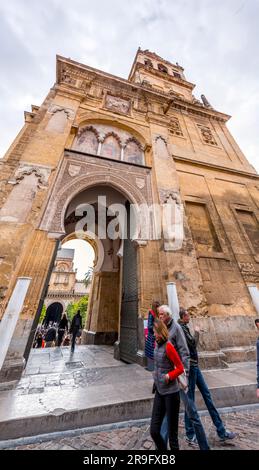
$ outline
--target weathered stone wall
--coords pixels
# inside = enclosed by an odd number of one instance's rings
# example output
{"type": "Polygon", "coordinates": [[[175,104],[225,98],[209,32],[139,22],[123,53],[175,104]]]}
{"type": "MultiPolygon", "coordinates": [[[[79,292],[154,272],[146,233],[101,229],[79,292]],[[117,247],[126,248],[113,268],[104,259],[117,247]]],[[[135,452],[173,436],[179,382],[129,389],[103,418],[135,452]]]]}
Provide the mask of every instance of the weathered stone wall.
{"type": "MultiPolygon", "coordinates": [[[[152,300],[157,298],[166,303],[166,282],[176,282],[180,305],[188,307],[195,321],[206,322],[207,333],[202,348],[217,349],[233,344],[250,343],[252,319],[255,311],[247,286],[251,283],[259,287],[258,228],[259,212],[259,178],[235,142],[226,126],[228,116],[213,109],[206,100],[198,101],[192,94],[194,85],[185,79],[182,67],[172,64],[147,51],[138,51],[128,80],[124,80],[61,57],[57,57],[57,82],[39,109],[34,106],[31,113],[25,113],[25,124],[1,163],[0,200],[0,296],[2,316],[18,275],[27,275],[33,279],[7,356],[4,377],[12,361],[21,359],[51,265],[56,240],[66,236],[64,219],[68,205],[77,194],[95,185],[107,185],[115,189],[132,203],[156,203],[174,207],[178,215],[183,209],[183,243],[173,244],[165,234],[161,239],[152,241],[139,239],[137,243],[139,316],[145,316],[152,300]],[[95,128],[101,130],[110,129],[110,135],[94,137],[91,133],[93,155],[85,155],[77,145],[83,129],[93,132],[95,128]],[[232,340],[222,325],[228,320],[232,340]],[[99,157],[102,145],[107,158],[99,157]],[[133,161],[129,157],[129,148],[134,150],[133,161]],[[143,157],[144,166],[137,165],[143,157]],[[153,64],[145,64],[147,57],[153,64]]],[[[119,324],[121,278],[118,272],[97,272],[93,291],[89,330],[97,332],[118,332],[119,324]]]]}

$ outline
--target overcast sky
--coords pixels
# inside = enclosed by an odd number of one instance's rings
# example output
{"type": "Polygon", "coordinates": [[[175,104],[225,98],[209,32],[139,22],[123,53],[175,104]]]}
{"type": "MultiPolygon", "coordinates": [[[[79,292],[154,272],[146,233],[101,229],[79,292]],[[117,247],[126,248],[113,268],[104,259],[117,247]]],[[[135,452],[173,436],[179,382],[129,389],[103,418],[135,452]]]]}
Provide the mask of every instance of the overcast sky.
{"type": "Polygon", "coordinates": [[[153,51],[170,61],[177,62],[185,68],[186,78],[197,85],[194,93],[198,98],[202,92],[216,109],[233,116],[228,125],[239,145],[254,167],[259,171],[259,0],[72,0],[7,0],[0,3],[0,38],[1,72],[0,85],[1,107],[1,120],[0,157],[4,154],[23,124],[23,110],[30,110],[30,104],[40,105],[55,80],[55,55],[59,54],[127,79],[138,46],[153,51]]]}

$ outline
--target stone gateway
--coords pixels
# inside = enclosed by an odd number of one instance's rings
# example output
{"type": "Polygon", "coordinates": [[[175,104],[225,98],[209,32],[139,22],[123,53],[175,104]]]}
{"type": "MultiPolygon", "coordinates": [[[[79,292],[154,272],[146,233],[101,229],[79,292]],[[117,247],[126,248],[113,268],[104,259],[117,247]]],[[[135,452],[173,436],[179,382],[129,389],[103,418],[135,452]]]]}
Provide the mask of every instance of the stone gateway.
{"type": "Polygon", "coordinates": [[[15,320],[0,358],[0,381],[11,384],[20,378],[33,340],[33,330],[39,318],[59,244],[76,237],[76,227],[82,218],[76,210],[84,204],[91,204],[97,221],[101,211],[106,215],[105,233],[115,214],[108,207],[125,206],[125,219],[129,220],[131,206],[166,206],[169,220],[171,208],[183,220],[177,236],[170,238],[170,230],[165,230],[159,238],[146,236],[107,238],[83,231],[82,235],[94,248],[95,258],[87,321],[83,334],[83,342],[90,344],[113,344],[115,357],[130,362],[144,363],[144,344],[143,321],[153,298],[167,303],[167,283],[175,283],[179,304],[189,309],[193,322],[203,330],[200,357],[206,367],[219,367],[233,361],[254,359],[254,320],[259,293],[259,177],[234,140],[226,125],[230,116],[216,110],[203,95],[201,101],[192,95],[195,85],[186,79],[183,68],[148,51],[139,49],[127,80],[57,55],[57,79],[41,106],[32,106],[32,110],[26,113],[24,126],[0,163],[0,338],[9,314],[15,320]],[[18,307],[17,293],[21,284],[25,286],[23,304],[18,307]],[[108,206],[98,204],[99,197],[105,197],[108,206]]]}

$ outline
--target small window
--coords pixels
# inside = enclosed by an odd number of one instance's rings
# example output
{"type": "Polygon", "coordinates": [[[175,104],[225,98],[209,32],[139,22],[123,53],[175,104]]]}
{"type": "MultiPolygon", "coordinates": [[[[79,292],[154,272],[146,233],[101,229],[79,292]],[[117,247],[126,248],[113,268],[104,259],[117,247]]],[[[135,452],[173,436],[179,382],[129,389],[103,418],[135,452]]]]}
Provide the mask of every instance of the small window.
{"type": "Polygon", "coordinates": [[[158,70],[164,73],[168,73],[168,71],[167,67],[162,64],[158,64],[158,70]]]}
{"type": "Polygon", "coordinates": [[[151,60],[149,59],[145,59],[144,62],[144,64],[148,66],[153,68],[153,64],[151,60]]]}
{"type": "Polygon", "coordinates": [[[182,78],[180,74],[177,72],[173,71],[173,75],[177,78],[181,78],[180,79],[182,78]]]}

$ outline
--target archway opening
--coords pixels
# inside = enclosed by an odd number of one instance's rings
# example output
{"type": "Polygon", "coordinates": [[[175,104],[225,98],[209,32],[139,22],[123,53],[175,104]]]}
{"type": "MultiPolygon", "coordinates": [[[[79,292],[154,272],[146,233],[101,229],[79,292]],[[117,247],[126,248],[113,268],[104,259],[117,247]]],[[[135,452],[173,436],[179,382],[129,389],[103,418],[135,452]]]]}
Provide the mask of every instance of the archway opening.
{"type": "Polygon", "coordinates": [[[120,348],[119,357],[132,363],[137,352],[138,285],[137,280],[137,253],[135,244],[131,241],[132,229],[135,225],[134,211],[131,207],[126,195],[113,186],[107,184],[94,186],[80,192],[71,200],[66,209],[64,220],[64,227],[67,239],[73,236],[85,238],[92,244],[95,254],[93,276],[89,298],[87,319],[82,338],[84,344],[99,344],[114,345],[119,340],[120,348]],[[121,354],[124,345],[129,354],[121,354]],[[120,341],[121,336],[123,340],[123,347],[120,341]],[[124,252],[126,261],[124,264],[124,252]]]}
{"type": "Polygon", "coordinates": [[[50,324],[57,324],[60,322],[62,313],[63,311],[63,305],[59,302],[52,302],[48,307],[46,311],[46,314],[43,323],[47,328],[49,325],[50,324]]]}

